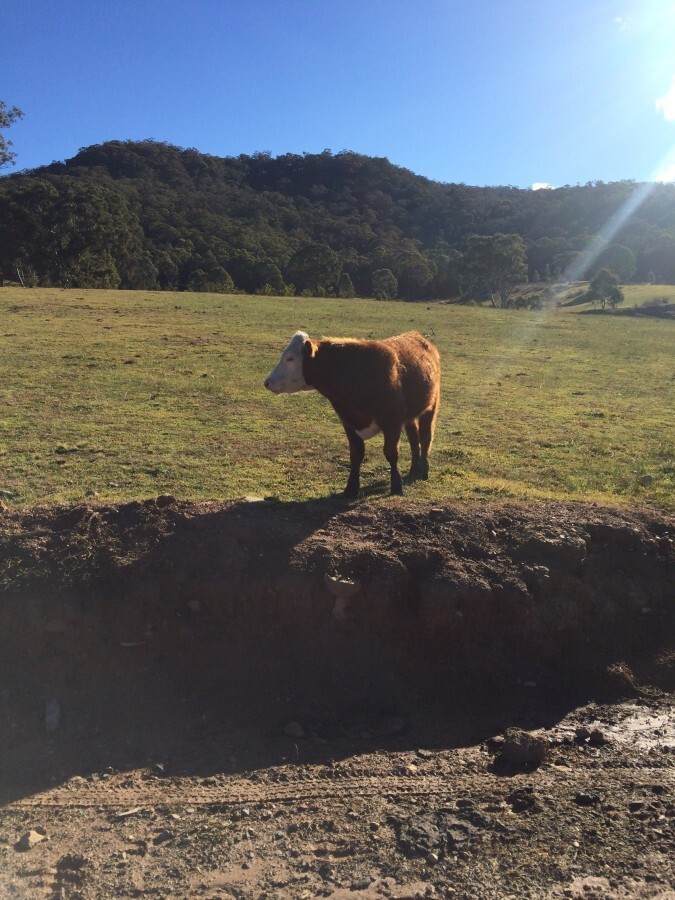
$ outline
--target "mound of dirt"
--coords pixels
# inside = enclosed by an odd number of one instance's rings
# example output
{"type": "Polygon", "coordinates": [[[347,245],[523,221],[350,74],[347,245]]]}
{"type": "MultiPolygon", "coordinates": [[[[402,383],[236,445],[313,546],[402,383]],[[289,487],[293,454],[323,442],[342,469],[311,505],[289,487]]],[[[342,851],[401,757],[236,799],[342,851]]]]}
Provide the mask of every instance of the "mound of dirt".
{"type": "Polygon", "coordinates": [[[659,511],[556,503],[471,506],[393,502],[346,507],[334,500],[292,505],[258,500],[197,504],[164,497],[115,506],[93,504],[0,513],[0,725],[4,737],[0,750],[0,871],[0,891],[27,897],[44,888],[57,896],[401,897],[406,896],[657,896],[674,872],[665,846],[672,841],[675,656],[674,522],[659,511]],[[20,841],[41,864],[22,875],[20,841]],[[44,838],[28,848],[32,831],[44,838]]]}

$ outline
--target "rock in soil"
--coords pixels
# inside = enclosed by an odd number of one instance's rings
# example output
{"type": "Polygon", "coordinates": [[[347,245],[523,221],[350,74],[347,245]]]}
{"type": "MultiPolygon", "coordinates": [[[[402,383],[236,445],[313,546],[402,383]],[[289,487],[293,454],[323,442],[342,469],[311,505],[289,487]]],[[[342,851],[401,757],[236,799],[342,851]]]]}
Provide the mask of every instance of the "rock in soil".
{"type": "Polygon", "coordinates": [[[41,843],[48,840],[47,831],[42,827],[36,825],[36,828],[25,833],[22,836],[15,844],[15,849],[20,852],[25,852],[31,850],[36,846],[41,843]]]}
{"type": "Polygon", "coordinates": [[[531,769],[541,764],[547,756],[549,743],[548,736],[540,734],[536,735],[517,728],[508,728],[505,733],[505,739],[501,753],[495,762],[495,766],[511,770],[531,769]]]}

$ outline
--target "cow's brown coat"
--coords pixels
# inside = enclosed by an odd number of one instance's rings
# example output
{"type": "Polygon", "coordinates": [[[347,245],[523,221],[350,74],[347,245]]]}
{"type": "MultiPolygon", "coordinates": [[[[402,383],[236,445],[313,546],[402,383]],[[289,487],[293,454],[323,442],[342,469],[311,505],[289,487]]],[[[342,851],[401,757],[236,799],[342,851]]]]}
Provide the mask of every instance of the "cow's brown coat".
{"type": "Polygon", "coordinates": [[[398,448],[401,430],[405,427],[412,455],[409,477],[426,479],[428,475],[428,454],[433,438],[439,402],[440,380],[440,357],[437,349],[418,332],[413,331],[383,340],[326,339],[318,340],[306,339],[303,350],[303,375],[306,382],[329,400],[342,422],[349,441],[351,467],[345,495],[351,497],[359,493],[360,469],[365,452],[364,439],[357,434],[375,423],[384,434],[384,454],[391,467],[391,493],[402,494],[402,480],[398,468],[398,448]]]}

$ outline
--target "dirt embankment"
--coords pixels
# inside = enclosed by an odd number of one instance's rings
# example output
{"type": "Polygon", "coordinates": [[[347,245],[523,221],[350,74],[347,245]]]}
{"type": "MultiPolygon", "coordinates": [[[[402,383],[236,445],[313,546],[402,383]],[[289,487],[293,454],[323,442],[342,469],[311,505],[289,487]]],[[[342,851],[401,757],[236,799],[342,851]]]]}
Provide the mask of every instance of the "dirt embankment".
{"type": "MultiPolygon", "coordinates": [[[[560,885],[587,893],[573,878],[608,879],[606,869],[578,847],[565,872],[554,875],[549,860],[527,878],[517,872],[533,849],[526,827],[505,838],[489,807],[505,803],[511,814],[547,811],[540,818],[553,848],[579,832],[577,818],[593,819],[609,794],[629,791],[615,770],[626,764],[622,733],[635,732],[631,753],[658,753],[656,796],[671,827],[664,791],[673,791],[667,739],[639,747],[637,737],[647,728],[673,730],[674,521],[655,511],[598,508],[580,503],[470,507],[444,504],[387,503],[346,508],[338,503],[281,504],[264,502],[190,504],[169,497],[105,508],[96,504],[4,514],[0,520],[0,717],[7,862],[18,854],[9,831],[29,823],[31,803],[45,809],[140,807],[147,832],[163,803],[208,809],[187,833],[181,854],[175,826],[160,828],[135,861],[125,850],[90,840],[83,865],[57,869],[66,842],[81,843],[76,820],[63,816],[61,847],[52,833],[43,854],[45,869],[30,884],[14,873],[6,883],[20,897],[41,879],[57,896],[394,896],[401,886],[419,882],[428,896],[445,891],[463,896],[542,896],[560,885]],[[525,758],[526,773],[543,762],[546,800],[537,799],[531,780],[517,783],[518,797],[496,787],[506,774],[494,766],[499,734],[513,725],[546,735],[590,764],[601,751],[609,763],[605,795],[575,804],[572,832],[555,822],[557,791],[586,796],[595,777],[585,768],[571,769],[556,788],[556,767],[570,767],[567,749],[544,752],[541,759],[525,758]],[[233,839],[243,815],[236,802],[256,804],[248,840],[260,845],[243,848],[233,839]],[[167,859],[193,860],[163,895],[167,859]],[[625,694],[645,709],[586,706],[625,694]],[[596,745],[577,733],[605,710],[596,745]],[[105,853],[125,853],[118,882],[106,868],[105,853]],[[319,813],[334,823],[326,834],[309,821],[319,813]],[[284,842],[284,876],[269,862],[284,842]],[[230,804],[225,831],[217,811],[230,804]],[[479,850],[490,834],[490,859],[479,850]]],[[[597,896],[629,896],[626,873],[597,896]]],[[[648,862],[636,874],[646,897],[648,862]]],[[[669,866],[652,864],[663,887],[669,866]]],[[[649,815],[639,838],[649,850],[649,815]]]]}
{"type": "Polygon", "coordinates": [[[2,662],[4,680],[59,696],[110,692],[113,672],[124,683],[126,672],[133,673],[129,689],[164,669],[189,681],[203,677],[234,700],[244,689],[250,706],[280,692],[300,703],[383,702],[396,690],[413,687],[429,695],[445,691],[457,675],[481,678],[506,672],[528,680],[555,666],[571,675],[637,652],[643,642],[666,634],[673,615],[673,522],[655,512],[610,510],[591,506],[551,504],[473,507],[405,504],[345,508],[327,503],[285,505],[262,502],[196,505],[163,498],[113,507],[90,506],[59,508],[2,517],[0,537],[0,627],[7,643],[2,662]]]}

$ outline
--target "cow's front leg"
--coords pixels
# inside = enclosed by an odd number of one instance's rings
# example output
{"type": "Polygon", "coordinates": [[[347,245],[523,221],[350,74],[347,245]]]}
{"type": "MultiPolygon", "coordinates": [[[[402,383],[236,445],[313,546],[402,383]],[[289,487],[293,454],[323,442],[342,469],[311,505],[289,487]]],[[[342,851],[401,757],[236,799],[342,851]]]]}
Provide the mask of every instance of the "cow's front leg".
{"type": "Polygon", "coordinates": [[[354,430],[346,425],[344,425],[345,431],[349,442],[350,456],[350,473],[344,493],[345,498],[353,499],[357,497],[360,489],[360,469],[365,453],[365,442],[354,430]]]}
{"type": "Polygon", "coordinates": [[[403,491],[402,479],[398,468],[399,448],[399,443],[402,425],[398,424],[399,425],[383,428],[384,436],[384,455],[390,465],[391,471],[391,494],[402,495],[403,491]]]}

